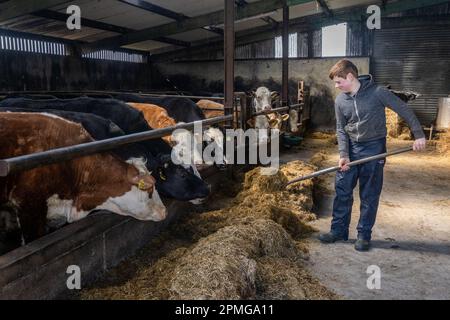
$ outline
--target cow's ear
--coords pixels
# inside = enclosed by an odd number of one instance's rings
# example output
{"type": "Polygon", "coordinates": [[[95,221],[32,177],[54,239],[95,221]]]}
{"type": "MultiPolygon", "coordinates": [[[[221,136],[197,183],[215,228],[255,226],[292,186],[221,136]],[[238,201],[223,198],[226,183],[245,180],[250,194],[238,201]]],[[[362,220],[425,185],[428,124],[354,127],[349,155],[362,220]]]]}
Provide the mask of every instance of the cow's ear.
{"type": "Polygon", "coordinates": [[[270,128],[274,128],[278,126],[279,122],[280,122],[279,119],[275,119],[277,118],[269,120],[269,126],[270,128]]]}
{"type": "Polygon", "coordinates": [[[253,90],[247,92],[247,95],[251,97],[255,97],[256,95],[256,90],[253,89],[253,90]]]}
{"type": "Polygon", "coordinates": [[[282,121],[285,121],[289,119],[289,114],[283,114],[281,118],[282,118],[282,121]]]}
{"type": "Polygon", "coordinates": [[[279,93],[276,91],[272,91],[271,94],[271,98],[274,99],[278,98],[279,97],[279,93]]]}

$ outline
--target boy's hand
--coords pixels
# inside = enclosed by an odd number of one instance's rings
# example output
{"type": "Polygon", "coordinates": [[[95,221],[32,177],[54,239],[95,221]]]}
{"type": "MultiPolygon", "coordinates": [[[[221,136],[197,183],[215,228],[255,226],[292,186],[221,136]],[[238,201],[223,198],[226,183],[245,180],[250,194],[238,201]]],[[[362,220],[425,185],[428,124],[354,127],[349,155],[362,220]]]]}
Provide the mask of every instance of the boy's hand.
{"type": "Polygon", "coordinates": [[[421,139],[417,139],[414,141],[413,148],[414,151],[420,151],[425,150],[426,146],[426,139],[424,138],[419,138],[421,139]]]}
{"type": "Polygon", "coordinates": [[[350,159],[348,158],[342,158],[339,160],[339,164],[338,164],[341,169],[341,171],[346,171],[350,169],[350,167],[346,164],[350,162],[350,159]]]}

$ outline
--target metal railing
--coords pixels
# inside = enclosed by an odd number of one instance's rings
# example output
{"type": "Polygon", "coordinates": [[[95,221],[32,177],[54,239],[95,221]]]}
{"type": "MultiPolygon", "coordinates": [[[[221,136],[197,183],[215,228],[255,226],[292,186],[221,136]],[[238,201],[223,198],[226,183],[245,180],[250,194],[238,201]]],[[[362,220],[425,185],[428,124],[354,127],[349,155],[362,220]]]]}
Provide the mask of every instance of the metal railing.
{"type": "MultiPolygon", "coordinates": [[[[51,164],[97,153],[111,150],[129,144],[163,137],[169,135],[176,129],[182,129],[193,130],[196,125],[202,125],[202,127],[225,122],[229,123],[235,129],[232,121],[239,118],[238,126],[244,130],[247,128],[248,113],[250,117],[277,112],[285,112],[297,106],[296,105],[281,107],[252,114],[248,112],[247,97],[244,92],[235,93],[235,102],[231,114],[188,123],[183,123],[168,127],[130,134],[118,137],[94,141],[86,143],[54,149],[36,153],[0,160],[0,177],[4,177],[14,172],[31,169],[37,167],[51,164]]],[[[107,94],[113,92],[111,91],[85,91],[82,93],[107,94]]],[[[25,93],[29,94],[51,94],[53,91],[34,91],[25,93]]],[[[76,94],[80,92],[58,92],[63,93],[76,94]]],[[[171,96],[176,97],[175,95],[160,95],[163,96],[171,96]]],[[[189,96],[177,96],[187,98],[189,96]]],[[[224,99],[220,97],[214,97],[218,99],[224,99]]]]}
{"type": "Polygon", "coordinates": [[[0,160],[0,176],[4,177],[16,171],[31,169],[37,167],[88,155],[94,154],[99,152],[106,151],[128,144],[158,138],[169,135],[176,129],[183,129],[192,130],[197,125],[205,126],[232,120],[233,115],[227,115],[194,122],[178,124],[174,126],[126,135],[118,137],[90,142],[71,146],[64,147],[26,155],[0,160]]]}

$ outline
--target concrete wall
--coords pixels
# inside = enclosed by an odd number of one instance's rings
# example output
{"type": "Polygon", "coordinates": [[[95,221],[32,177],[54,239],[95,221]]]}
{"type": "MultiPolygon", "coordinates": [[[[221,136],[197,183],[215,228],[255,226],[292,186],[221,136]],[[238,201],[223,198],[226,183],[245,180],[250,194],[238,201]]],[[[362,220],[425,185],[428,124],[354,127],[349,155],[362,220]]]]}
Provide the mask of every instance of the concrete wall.
{"type": "Polygon", "coordinates": [[[43,90],[81,90],[85,89],[96,90],[149,90],[152,86],[152,74],[150,65],[146,64],[112,61],[79,58],[71,56],[63,56],[5,51],[0,51],[0,91],[43,90]]]}
{"type": "MultiPolygon", "coordinates": [[[[290,59],[289,66],[289,89],[292,102],[296,102],[297,90],[297,81],[304,80],[310,86],[311,98],[311,123],[313,128],[323,130],[334,130],[335,126],[334,105],[334,100],[337,94],[333,84],[328,78],[328,70],[341,58],[317,58],[315,59],[290,59]]],[[[187,62],[161,63],[156,65],[160,73],[166,76],[181,90],[186,90],[198,94],[206,92],[223,92],[223,80],[224,76],[223,61],[191,61],[187,62]]],[[[235,62],[235,91],[248,91],[264,84],[272,90],[281,90],[282,61],[278,59],[259,59],[255,60],[241,60],[235,62]]],[[[369,58],[351,58],[358,68],[361,74],[367,74],[369,70],[369,58]]]]}

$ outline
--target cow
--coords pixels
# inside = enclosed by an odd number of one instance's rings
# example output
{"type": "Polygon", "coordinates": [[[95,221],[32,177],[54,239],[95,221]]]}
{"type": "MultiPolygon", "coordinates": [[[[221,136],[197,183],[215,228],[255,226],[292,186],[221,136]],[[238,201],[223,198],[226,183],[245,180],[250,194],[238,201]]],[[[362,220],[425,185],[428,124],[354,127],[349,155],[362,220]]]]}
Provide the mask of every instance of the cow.
{"type": "MultiPolygon", "coordinates": [[[[150,127],[157,129],[163,128],[176,125],[175,120],[168,115],[165,109],[155,105],[151,104],[137,103],[133,103],[129,102],[127,104],[140,111],[144,114],[143,115],[150,127]]],[[[181,145],[185,152],[189,151],[193,155],[193,159],[188,163],[183,163],[180,158],[180,163],[186,168],[191,167],[194,173],[199,177],[201,176],[195,165],[193,160],[197,157],[197,159],[201,159],[201,154],[197,153],[196,154],[197,148],[193,148],[192,143],[186,146],[184,142],[187,141],[193,141],[192,133],[188,131],[184,132],[175,132],[169,136],[163,137],[164,140],[172,146],[181,145]]],[[[174,155],[175,156],[179,155],[176,152],[174,155]]]]}
{"type": "MultiPolygon", "coordinates": [[[[253,112],[258,113],[263,111],[267,111],[272,109],[272,98],[279,94],[275,92],[271,92],[268,88],[264,87],[260,87],[251,93],[252,98],[252,102],[253,112]]],[[[250,126],[255,128],[258,133],[258,143],[266,143],[269,141],[269,137],[268,130],[270,126],[268,119],[266,115],[259,115],[251,119],[247,122],[250,126]]]]}
{"type": "MultiPolygon", "coordinates": [[[[137,219],[157,221],[165,219],[167,211],[154,187],[155,181],[146,168],[142,159],[132,158],[126,162],[110,153],[103,152],[98,154],[76,158],[71,160],[14,173],[0,179],[0,203],[17,216],[17,225],[20,229],[25,243],[29,242],[45,234],[47,222],[51,225],[76,222],[95,210],[107,210],[120,215],[131,216],[137,219]]],[[[8,158],[93,141],[83,126],[51,114],[43,113],[22,113],[0,112],[0,137],[2,141],[0,148],[0,159],[8,158]]]]}
{"type": "MultiPolygon", "coordinates": [[[[176,125],[175,120],[168,115],[166,110],[156,105],[152,104],[136,103],[130,102],[126,103],[137,110],[141,111],[143,115],[149,126],[155,129],[158,129],[176,125]]],[[[175,143],[170,135],[162,138],[164,140],[169,144],[173,146],[175,143]]]]}
{"type": "Polygon", "coordinates": [[[60,117],[82,125],[91,136],[96,140],[102,140],[110,138],[117,137],[125,135],[122,129],[117,126],[116,124],[109,120],[94,114],[78,112],[66,111],[51,109],[36,109],[28,108],[6,107],[0,107],[0,111],[5,112],[40,113],[44,112],[56,115],[60,117]]]}
{"type": "Polygon", "coordinates": [[[281,131],[282,129],[283,122],[288,120],[290,118],[289,114],[281,114],[277,112],[275,112],[267,115],[267,116],[269,123],[269,127],[272,129],[277,129],[281,131]]]}
{"type": "MultiPolygon", "coordinates": [[[[190,99],[181,97],[163,97],[145,96],[127,93],[115,94],[115,98],[129,103],[131,102],[153,104],[161,107],[165,109],[170,117],[171,117],[178,123],[186,123],[204,120],[205,116],[200,108],[190,99]]],[[[195,143],[191,150],[195,150],[195,145],[201,144],[204,141],[208,143],[215,143],[217,147],[223,150],[223,146],[224,140],[222,131],[215,127],[210,127],[204,131],[203,137],[194,134],[195,143]]],[[[225,158],[220,158],[215,162],[221,164],[225,163],[225,158]]]]}
{"type": "Polygon", "coordinates": [[[222,116],[224,115],[224,105],[220,103],[210,100],[204,99],[200,99],[196,104],[202,111],[206,119],[222,116]]]}
{"type": "MultiPolygon", "coordinates": [[[[205,99],[201,99],[196,103],[200,108],[204,114],[206,119],[212,118],[215,117],[224,116],[224,105],[220,103],[210,100],[205,99]]],[[[237,114],[233,113],[234,117],[233,118],[233,128],[237,128],[239,126],[238,121],[237,114]]],[[[222,127],[222,125],[218,123],[217,127],[222,127]]]]}
{"type": "Polygon", "coordinates": [[[278,92],[273,91],[271,92],[268,88],[264,87],[259,87],[259,88],[251,93],[252,98],[252,105],[256,113],[259,112],[269,110],[273,109],[272,108],[272,99],[274,99],[279,95],[278,92]]]}
{"type": "MultiPolygon", "coordinates": [[[[161,139],[152,139],[137,143],[145,149],[145,154],[139,154],[134,157],[145,157],[148,170],[155,176],[157,189],[162,196],[173,198],[179,200],[186,201],[195,199],[204,198],[209,194],[209,188],[205,182],[196,176],[194,172],[172,162],[171,157],[172,148],[165,142],[161,139]]],[[[20,98],[14,99],[6,99],[0,102],[0,108],[13,107],[35,109],[58,109],[56,110],[90,113],[103,117],[110,120],[119,126],[125,134],[129,134],[152,130],[143,117],[142,113],[126,104],[114,99],[98,99],[82,97],[83,98],[69,99],[33,100],[20,98]]],[[[126,146],[121,148],[126,149],[126,146]]]]}

